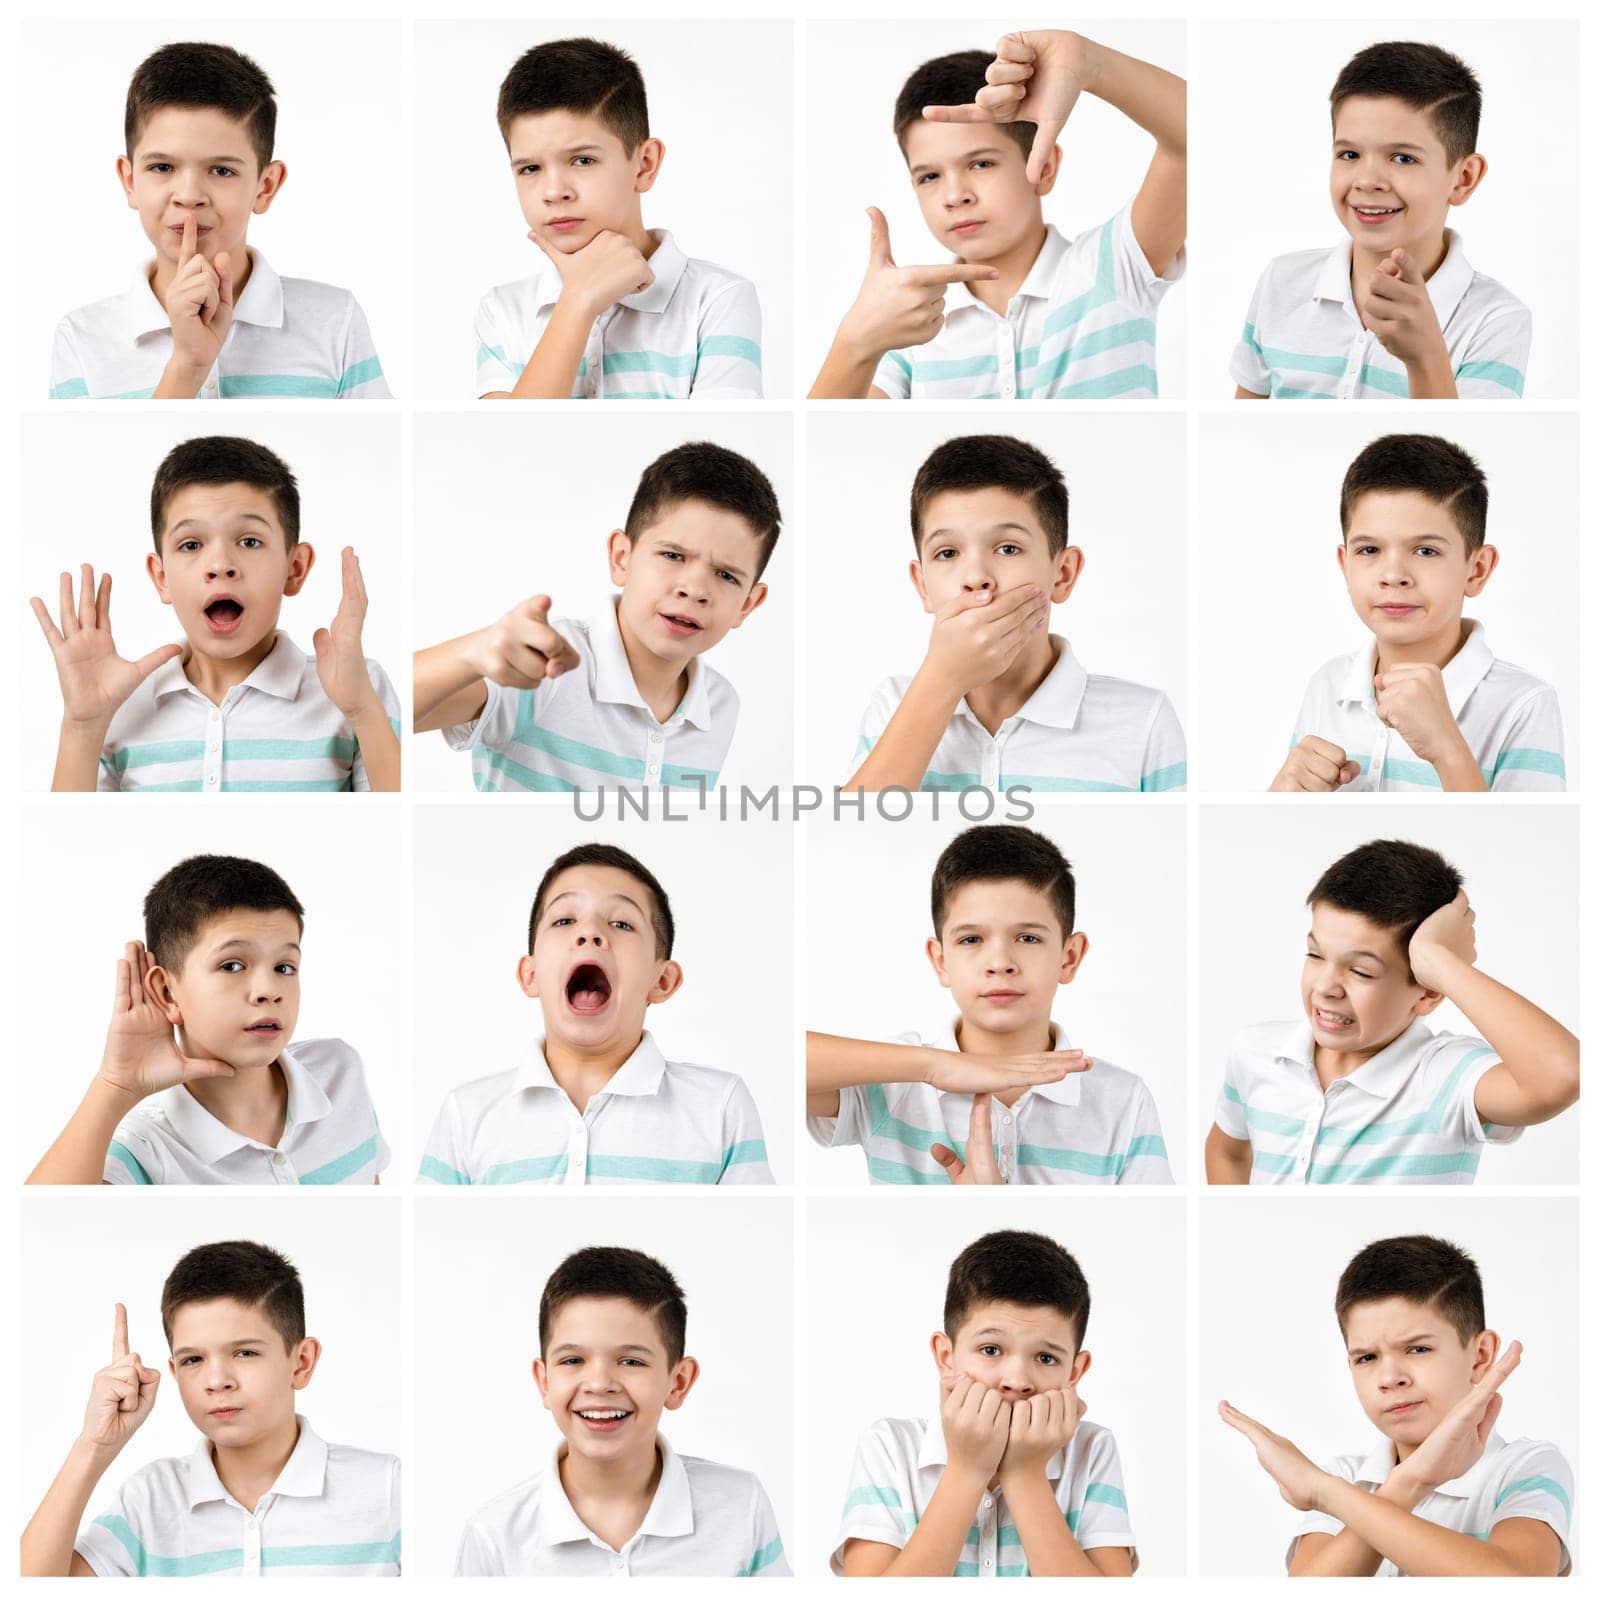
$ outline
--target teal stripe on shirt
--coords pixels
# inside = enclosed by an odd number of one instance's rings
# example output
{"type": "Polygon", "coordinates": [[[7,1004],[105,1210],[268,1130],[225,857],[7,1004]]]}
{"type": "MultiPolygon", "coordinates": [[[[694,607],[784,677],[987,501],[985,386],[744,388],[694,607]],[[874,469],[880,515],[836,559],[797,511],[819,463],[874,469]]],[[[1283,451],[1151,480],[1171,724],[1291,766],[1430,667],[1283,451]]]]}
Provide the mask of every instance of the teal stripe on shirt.
{"type": "Polygon", "coordinates": [[[1491,784],[1501,771],[1525,770],[1555,776],[1565,780],[1566,770],[1563,756],[1557,752],[1532,748],[1512,748],[1504,751],[1496,758],[1492,771],[1485,774],[1491,784]]]}
{"type": "Polygon", "coordinates": [[[64,400],[88,397],[86,381],[80,377],[74,377],[50,388],[48,397],[52,400],[64,400]]]}
{"type": "Polygon", "coordinates": [[[604,375],[645,372],[659,373],[675,377],[692,377],[697,356],[693,353],[673,354],[649,350],[608,352],[603,356],[602,369],[604,375]]]}
{"type": "Polygon", "coordinates": [[[237,1548],[179,1556],[171,1556],[149,1553],[126,1520],[120,1515],[101,1515],[92,1522],[109,1531],[123,1546],[133,1560],[137,1575],[144,1577],[191,1577],[208,1575],[241,1568],[243,1561],[242,1549],[237,1548]]]}
{"type": "Polygon", "coordinates": [[[418,1172],[419,1178],[426,1178],[442,1185],[467,1185],[472,1184],[470,1177],[431,1155],[425,1155],[421,1161],[418,1172]]]}
{"type": "Polygon", "coordinates": [[[1187,776],[1186,761],[1180,761],[1144,774],[1141,778],[1140,791],[1151,792],[1162,792],[1180,789],[1186,786],[1187,776]]]}
{"type": "Polygon", "coordinates": [[[1490,381],[1513,392],[1519,399],[1523,395],[1524,375],[1515,368],[1499,361],[1468,361],[1455,371],[1456,382],[1474,379],[1490,381]]]}
{"type": "Polygon", "coordinates": [[[219,393],[222,398],[259,397],[336,398],[340,387],[337,379],[306,374],[238,374],[219,378],[219,393]]]}
{"type": "Polygon", "coordinates": [[[1409,1177],[1434,1177],[1463,1173],[1475,1176],[1479,1163],[1479,1154],[1475,1151],[1454,1154],[1401,1156],[1386,1156],[1360,1164],[1340,1163],[1311,1167],[1308,1173],[1310,1182],[1317,1184],[1337,1184],[1409,1177]]]}
{"type": "MultiPolygon", "coordinates": [[[[262,738],[225,739],[222,746],[222,760],[257,760],[290,761],[321,759],[352,761],[358,750],[358,742],[348,736],[316,739],[262,738]]],[[[119,747],[101,761],[119,772],[156,765],[204,761],[206,746],[202,740],[174,740],[163,742],[136,743],[119,747]]]]}
{"type": "Polygon", "coordinates": [[[1499,1491],[1495,1500],[1495,1509],[1499,1508],[1508,1498],[1526,1492],[1541,1492],[1554,1497],[1562,1506],[1570,1522],[1571,1508],[1569,1496],[1561,1483],[1550,1477],[1541,1475],[1527,1477],[1510,1483],[1499,1491]]]}
{"type": "Polygon", "coordinates": [[[1273,347],[1261,347],[1259,352],[1264,360],[1271,368],[1294,371],[1305,371],[1334,376],[1343,376],[1348,362],[1343,356],[1325,356],[1298,353],[1273,347]]]}
{"type": "Polygon", "coordinates": [[[750,1561],[738,1574],[743,1577],[752,1577],[763,1568],[780,1559],[783,1551],[781,1535],[777,1535],[764,1546],[756,1550],[750,1561]]]}
{"type": "Polygon", "coordinates": [[[1028,1166],[1069,1171],[1073,1173],[1094,1176],[1120,1176],[1125,1157],[1120,1153],[1096,1154],[1074,1149],[1054,1148],[1024,1143],[1018,1144],[1016,1154],[1018,1167],[1028,1166]]]}
{"type": "Polygon", "coordinates": [[[116,1158],[131,1174],[136,1185],[149,1185],[154,1184],[151,1178],[135,1155],[124,1145],[114,1140],[109,1144],[108,1153],[116,1158]]]}
{"type": "Polygon", "coordinates": [[[538,690],[520,690],[516,721],[512,733],[512,741],[600,774],[624,777],[642,782],[646,773],[643,760],[617,754],[547,730],[536,725],[538,690]]]}
{"type": "MultiPolygon", "coordinates": [[[[1099,330],[1078,340],[1043,364],[1033,373],[1028,392],[1021,397],[1031,397],[1060,378],[1073,364],[1120,347],[1140,343],[1154,344],[1156,334],[1155,323],[1147,318],[1132,318],[1099,330]]],[[[1039,361],[1040,347],[1033,346],[1018,353],[1018,366],[1035,364],[1039,361]]]]}
{"type": "Polygon", "coordinates": [[[1243,1112],[1248,1126],[1270,1133],[1294,1137],[1304,1132],[1306,1122],[1301,1119],[1255,1108],[1247,1103],[1232,1083],[1224,1083],[1223,1094],[1225,1099],[1238,1105],[1243,1112]]]}
{"type": "Polygon", "coordinates": [[[608,1177],[662,1183],[685,1184],[714,1184],[719,1180],[723,1167],[720,1163],[669,1159],[649,1156],[605,1155],[590,1154],[586,1162],[587,1172],[592,1177],[608,1177]]]}
{"type": "MultiPolygon", "coordinates": [[[[931,1184],[951,1184],[949,1178],[942,1169],[928,1170],[899,1161],[873,1154],[869,1150],[866,1159],[869,1177],[879,1184],[908,1185],[931,1184]]],[[[957,1148],[958,1155],[964,1153],[964,1148],[957,1148]]]]}
{"type": "Polygon", "coordinates": [[[1155,369],[1146,364],[1129,366],[1105,375],[1070,384],[1055,393],[1054,398],[1091,399],[1115,398],[1133,389],[1147,388],[1156,394],[1158,387],[1158,376],[1155,369]]]}
{"type": "MultiPolygon", "coordinates": [[[[1044,792],[1107,792],[1130,793],[1138,790],[1123,784],[1077,778],[1039,776],[1018,774],[1001,776],[997,785],[1001,791],[1020,789],[1044,792]]],[[[972,785],[976,785],[978,778],[972,777],[972,785]]]]}
{"type": "Polygon", "coordinates": [[[375,355],[354,364],[343,371],[338,381],[337,392],[342,394],[364,384],[381,378],[383,374],[380,360],[375,355]]]}
{"type": "Polygon", "coordinates": [[[1255,325],[1248,322],[1244,325],[1243,334],[1243,340],[1254,353],[1259,357],[1264,355],[1262,347],[1256,335],[1255,325]]]}
{"type": "Polygon", "coordinates": [[[734,1165],[749,1163],[765,1163],[767,1159],[767,1152],[764,1139],[746,1139],[733,1144],[725,1151],[722,1164],[722,1173],[734,1165]]]}
{"type": "Polygon", "coordinates": [[[760,369],[762,362],[760,345],[747,338],[726,334],[709,335],[700,342],[697,351],[697,362],[709,358],[732,358],[743,359],[760,369]]]}
{"type": "Polygon", "coordinates": [[[1126,1497],[1122,1489],[1110,1483],[1098,1482],[1090,1482],[1085,1489],[1085,1503],[1098,1502],[1126,1511],[1127,1507],[1126,1497]]]}
{"type": "Polygon", "coordinates": [[[565,1174],[568,1166],[567,1156],[563,1154],[505,1162],[488,1167],[473,1184],[514,1184],[554,1179],[565,1174]]]}
{"type": "Polygon", "coordinates": [[[997,370],[997,358],[992,354],[962,358],[914,362],[912,368],[913,380],[919,383],[955,380],[968,377],[994,374],[997,370]]]}
{"type": "Polygon", "coordinates": [[[1459,1080],[1468,1067],[1481,1059],[1495,1056],[1489,1047],[1479,1047],[1470,1050],[1452,1067],[1427,1109],[1410,1116],[1388,1121],[1380,1119],[1358,1129],[1319,1127],[1317,1145],[1353,1146],[1393,1140],[1397,1138],[1441,1133],[1446,1112],[1459,1080]]]}
{"type": "Polygon", "coordinates": [[[387,1542],[261,1547],[261,1567],[344,1567],[374,1564],[399,1563],[401,1539],[399,1531],[387,1542]]]}
{"type": "Polygon", "coordinates": [[[1112,227],[1108,225],[1103,230],[1097,259],[1096,280],[1092,287],[1074,299],[1063,304],[1047,315],[1042,336],[1047,339],[1056,333],[1074,325],[1090,312],[1114,298],[1115,286],[1112,227]]]}
{"type": "Polygon", "coordinates": [[[884,1505],[898,1508],[902,1506],[901,1498],[896,1488],[874,1485],[867,1485],[854,1488],[848,1493],[844,1506],[846,1511],[854,1507],[866,1505],[884,1505]]]}
{"type": "Polygon", "coordinates": [[[1358,378],[1362,384],[1393,396],[1403,398],[1410,398],[1409,379],[1405,373],[1396,374],[1384,368],[1363,364],[1358,378]]]}
{"type": "MultiPolygon", "coordinates": [[[[570,793],[580,791],[576,784],[566,779],[533,769],[495,750],[481,748],[473,752],[487,769],[509,776],[525,789],[535,791],[570,793]]],[[[483,791],[490,790],[482,780],[475,776],[476,785],[483,791]]]]}
{"type": "Polygon", "coordinates": [[[298,1180],[299,1184],[341,1184],[377,1158],[378,1138],[375,1134],[364,1142],[344,1155],[300,1176],[298,1180]]]}

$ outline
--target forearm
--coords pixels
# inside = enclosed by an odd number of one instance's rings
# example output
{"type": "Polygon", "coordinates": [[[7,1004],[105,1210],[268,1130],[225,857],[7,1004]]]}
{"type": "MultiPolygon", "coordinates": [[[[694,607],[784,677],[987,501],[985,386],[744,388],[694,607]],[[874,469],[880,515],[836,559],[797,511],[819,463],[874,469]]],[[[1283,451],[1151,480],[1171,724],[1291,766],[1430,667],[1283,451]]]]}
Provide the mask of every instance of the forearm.
{"type": "Polygon", "coordinates": [[[374,697],[371,702],[350,719],[364,766],[373,792],[399,792],[401,784],[401,756],[400,743],[381,701],[374,697]]]}
{"type": "Polygon", "coordinates": [[[93,792],[97,790],[99,764],[110,723],[85,724],[63,721],[59,734],[57,758],[52,777],[51,790],[55,792],[93,792]]]}
{"type": "Polygon", "coordinates": [[[921,1046],[877,1042],[806,1031],[806,1108],[809,1115],[833,1116],[839,1114],[839,1093],[844,1087],[894,1082],[927,1081],[933,1050],[921,1046]]]}
{"type": "Polygon", "coordinates": [[[103,1181],[107,1153],[119,1122],[139,1101],[132,1093],[112,1085],[97,1073],[67,1124],[28,1177],[28,1184],[98,1185],[103,1181]]]}
{"type": "Polygon", "coordinates": [[[1456,747],[1452,747],[1441,759],[1432,762],[1439,777],[1442,790],[1448,792],[1488,792],[1489,786],[1480,767],[1464,739],[1458,738],[1456,747]]]}
{"type": "Polygon", "coordinates": [[[418,733],[453,724],[462,717],[455,714],[451,701],[475,689],[488,693],[481,672],[472,657],[472,646],[479,634],[470,633],[415,652],[413,659],[413,727],[418,733]]]}
{"type": "Polygon", "coordinates": [[[594,313],[564,295],[558,299],[536,347],[512,391],[511,397],[518,399],[568,399],[573,397],[573,389],[595,319],[594,313]]]}
{"type": "Polygon", "coordinates": [[[1406,362],[1410,398],[1455,399],[1458,394],[1448,353],[1441,338],[1439,349],[1434,353],[1414,361],[1406,362]]]}
{"type": "Polygon", "coordinates": [[[111,1460],[104,1452],[91,1446],[80,1437],[75,1440],[66,1459],[21,1537],[21,1572],[23,1576],[66,1576],[70,1573],[75,1541],[83,1516],[94,1491],[111,1460]]]}
{"type": "Polygon", "coordinates": [[[913,679],[891,719],[867,757],[842,786],[847,790],[864,789],[872,792],[895,786],[916,792],[964,694],[957,688],[930,680],[921,671],[913,679]]]}
{"type": "Polygon", "coordinates": [[[883,1573],[889,1576],[954,1576],[985,1482],[947,1466],[924,1514],[907,1542],[883,1573]]]}
{"type": "MultiPolygon", "coordinates": [[[[1384,1557],[1348,1526],[1312,1552],[1298,1552],[1288,1572],[1293,1576],[1336,1576],[1375,1577],[1384,1557]]],[[[1408,1490],[1403,1480],[1392,1473],[1390,1478],[1378,1487],[1375,1494],[1392,1503],[1409,1515],[1423,1494],[1408,1490]]]]}
{"type": "Polygon", "coordinates": [[[1389,1559],[1404,1576],[1460,1575],[1499,1576],[1522,1574],[1501,1552],[1467,1534],[1450,1530],[1417,1516],[1395,1502],[1330,1475],[1319,1497],[1318,1508],[1338,1519],[1383,1558],[1389,1559]]]}
{"type": "Polygon", "coordinates": [[[1042,1465],[1018,1479],[1001,1478],[1001,1486],[1027,1560],[1028,1571],[1031,1576],[1098,1576],[1102,1573],[1087,1556],[1070,1530],[1046,1478],[1042,1465]]]}
{"type": "Polygon", "coordinates": [[[209,367],[194,367],[174,357],[168,361],[152,397],[158,399],[183,399],[192,400],[196,398],[209,373],[209,367]]]}
{"type": "Polygon", "coordinates": [[[1186,80],[1161,68],[1091,40],[1083,39],[1085,66],[1084,90],[1109,103],[1136,124],[1151,134],[1162,148],[1181,156],[1186,150],[1186,80]]]}
{"type": "Polygon", "coordinates": [[[847,340],[841,330],[835,337],[808,395],[811,399],[868,399],[878,365],[885,351],[864,350],[847,340]]]}

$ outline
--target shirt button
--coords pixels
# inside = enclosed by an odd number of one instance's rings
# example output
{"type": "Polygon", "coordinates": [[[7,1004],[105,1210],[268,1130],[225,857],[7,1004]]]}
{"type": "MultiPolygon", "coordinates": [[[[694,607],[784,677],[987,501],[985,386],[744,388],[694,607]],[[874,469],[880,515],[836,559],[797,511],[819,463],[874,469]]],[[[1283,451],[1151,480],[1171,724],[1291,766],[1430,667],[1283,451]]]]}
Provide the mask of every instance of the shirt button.
{"type": "Polygon", "coordinates": [[[651,763],[647,768],[648,774],[655,775],[659,773],[659,764],[651,763]]]}
{"type": "Polygon", "coordinates": [[[1012,1116],[1008,1114],[1003,1117],[1003,1124],[1008,1125],[1012,1124],[1012,1116]]]}
{"type": "Polygon", "coordinates": [[[663,734],[659,731],[655,731],[650,734],[650,742],[657,744],[661,743],[663,734]]]}
{"type": "Polygon", "coordinates": [[[216,786],[218,782],[218,775],[214,772],[208,774],[207,779],[208,786],[216,786]]]}

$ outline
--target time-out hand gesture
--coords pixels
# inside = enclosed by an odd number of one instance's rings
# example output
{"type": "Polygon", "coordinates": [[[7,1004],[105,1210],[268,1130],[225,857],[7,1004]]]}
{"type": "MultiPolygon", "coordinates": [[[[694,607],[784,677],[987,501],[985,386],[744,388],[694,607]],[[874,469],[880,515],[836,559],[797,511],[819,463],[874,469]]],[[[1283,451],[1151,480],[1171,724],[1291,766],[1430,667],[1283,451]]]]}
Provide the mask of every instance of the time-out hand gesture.
{"type": "Polygon", "coordinates": [[[965,1164],[950,1146],[936,1141],[930,1148],[930,1154],[948,1174],[953,1184],[1004,1184],[1004,1178],[998,1167],[992,1135],[992,1101],[988,1092],[980,1092],[973,1097],[965,1164]]]}

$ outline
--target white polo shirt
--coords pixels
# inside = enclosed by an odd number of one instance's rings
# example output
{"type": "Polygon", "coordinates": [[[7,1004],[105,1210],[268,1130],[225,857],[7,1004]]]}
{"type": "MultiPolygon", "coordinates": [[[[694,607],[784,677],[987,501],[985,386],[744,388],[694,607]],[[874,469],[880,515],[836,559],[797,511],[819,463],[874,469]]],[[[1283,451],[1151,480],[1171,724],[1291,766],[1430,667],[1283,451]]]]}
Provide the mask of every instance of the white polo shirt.
{"type": "MultiPolygon", "coordinates": [[[[655,280],[642,292],[626,296],[595,319],[570,397],[614,399],[761,399],[761,313],[753,283],[712,263],[687,257],[668,231],[650,230],[658,245],[647,261],[655,280]]],[[[562,279],[556,265],[544,259],[533,276],[491,289],[480,302],[475,323],[478,351],[477,395],[512,390],[539,342],[561,292],[562,279]]]]}
{"type": "Polygon", "coordinates": [[[370,1184],[389,1163],[390,1151],[382,1136],[359,1053],[338,1038],[291,1042],[279,1056],[288,1091],[284,1132],[276,1148],[229,1129],[180,1084],[148,1099],[120,1122],[106,1156],[103,1180],[111,1184],[275,1184],[279,1185],[370,1184]]]}
{"type": "Polygon", "coordinates": [[[486,704],[477,719],[442,729],[451,749],[471,751],[474,784],[480,792],[557,792],[684,787],[702,790],[716,784],[737,723],[739,699],[731,684],[699,655],[690,661],[685,695],[665,722],[659,722],[639,692],[623,645],[614,598],[599,616],[586,620],[557,620],[550,623],[579,652],[580,664],[532,690],[507,688],[488,682],[486,704]]]}
{"type": "MultiPolygon", "coordinates": [[[[114,714],[101,754],[97,780],[98,791],[187,792],[319,792],[370,791],[370,782],[352,726],[323,690],[313,656],[302,652],[281,630],[272,649],[244,681],[229,689],[218,706],[188,680],[183,668],[190,651],[156,669],[114,714]]],[[[367,671],[397,737],[400,729],[398,698],[382,667],[368,658],[367,671]]]]}
{"type": "Polygon", "coordinates": [[[395,1456],[324,1442],[301,1415],[299,1440],[280,1474],[251,1514],[228,1493],[219,1477],[206,1438],[187,1457],[156,1460],[122,1483],[111,1512],[97,1516],[80,1534],[75,1549],[99,1576],[399,1576],[401,1533],[400,1460],[395,1456]]]}
{"type": "MultiPolygon", "coordinates": [[[[1348,239],[1330,250],[1309,250],[1281,256],[1271,261],[1257,282],[1242,336],[1228,367],[1237,384],[1255,394],[1285,399],[1410,397],[1407,369],[1362,323],[1350,288],[1352,243],[1348,239]]],[[[1447,255],[1425,285],[1446,344],[1459,398],[1521,398],[1532,335],[1531,312],[1502,285],[1474,270],[1466,259],[1459,234],[1446,229],[1447,255]]]]}
{"type": "MultiPolygon", "coordinates": [[[[1569,1542],[1574,1481],[1570,1466],[1555,1445],[1522,1437],[1508,1442],[1492,1430],[1478,1461],[1464,1474],[1437,1487],[1410,1511],[1421,1520],[1486,1541],[1493,1528],[1504,1520],[1529,1518],[1548,1524],[1561,1541],[1560,1576],[1571,1573],[1569,1542]]],[[[1330,1473],[1371,1491],[1384,1482],[1395,1466],[1392,1442],[1384,1437],[1367,1456],[1340,1455],[1326,1466],[1330,1473]]],[[[1292,1562],[1301,1535],[1316,1533],[1337,1535],[1345,1528],[1339,1519],[1309,1511],[1301,1520],[1298,1534],[1289,1546],[1285,1564],[1292,1562]]],[[[1403,1573],[1386,1558],[1375,1573],[1382,1578],[1403,1573]]]]}
{"type": "Polygon", "coordinates": [[[1474,1096],[1478,1081],[1501,1060],[1479,1037],[1434,1033],[1417,1017],[1403,1033],[1358,1069],[1322,1090],[1313,1061],[1313,1036],[1309,1022],[1269,1023],[1246,1028],[1232,1043],[1213,1118],[1223,1132],[1252,1146],[1251,1184],[1472,1184],[1484,1143],[1515,1141],[1523,1128],[1485,1124],[1477,1113],[1474,1096]]]}
{"type": "Polygon", "coordinates": [[[579,1114],[546,1063],[541,1035],[523,1066],[470,1082],[449,1092],[436,1118],[419,1171],[419,1181],[444,1185],[497,1184],[623,1184],[627,1183],[772,1184],[758,1109],[741,1078],[730,1072],[666,1060],[648,1030],[628,1058],[579,1114]]]}
{"type": "Polygon", "coordinates": [[[1069,242],[1052,225],[1029,273],[1002,316],[978,299],[964,283],[951,284],[946,292],[944,325],[930,342],[884,355],[872,381],[887,397],[929,399],[1124,399],[1157,397],[1155,316],[1162,298],[1186,270],[1183,250],[1160,277],[1152,271],[1131,226],[1131,207],[1069,242]]]}
{"type": "MultiPolygon", "coordinates": [[[[1092,1068],[1025,1091],[1012,1106],[992,1103],[992,1129],[1000,1173],[1007,1184],[1171,1184],[1172,1178],[1156,1106],[1147,1086],[1139,1077],[1093,1056],[1092,1068]]],[[[973,1100],[970,1094],[944,1093],[926,1083],[893,1083],[842,1088],[838,1117],[808,1116],[807,1127],[814,1140],[825,1147],[862,1146],[873,1184],[950,1184],[950,1179],[929,1151],[935,1141],[950,1146],[964,1162],[973,1100]]],[[[934,1032],[906,1032],[892,1039],[897,1043],[959,1051],[954,1018],[934,1032]]],[[[1054,1026],[1054,1050],[1071,1047],[1063,1028],[1054,1026]]]]}
{"type": "MultiPolygon", "coordinates": [[[[879,1419],[858,1440],[838,1541],[829,1561],[833,1574],[842,1576],[844,1543],[855,1538],[903,1548],[930,1504],[948,1461],[941,1418],[937,1412],[929,1419],[879,1419]]],[[[1114,1436],[1107,1428],[1081,1419],[1068,1445],[1048,1459],[1044,1469],[1069,1530],[1081,1549],[1128,1547],[1136,1571],[1138,1562],[1114,1436]]],[[[1026,1555],[1002,1490],[984,1492],[952,1575],[984,1577],[1029,1575],[1026,1555]]]]}
{"type": "MultiPolygon", "coordinates": [[[[1481,623],[1469,620],[1467,639],[1441,672],[1450,710],[1492,791],[1564,791],[1566,786],[1561,714],[1554,688],[1529,672],[1494,657],[1481,623]]],[[[1376,642],[1326,663],[1309,682],[1296,724],[1293,745],[1309,734],[1334,742],[1360,767],[1360,774],[1340,791],[1394,791],[1441,790],[1437,769],[1414,754],[1401,736],[1377,716],[1374,685],[1376,642]]]]}
{"type": "MultiPolygon", "coordinates": [[[[1184,790],[1187,778],[1184,735],[1172,705],[1162,691],[1123,679],[1091,674],[1084,669],[1065,638],[1050,635],[1056,662],[1028,700],[991,736],[964,699],[959,704],[919,785],[922,791],[983,787],[999,791],[1020,788],[1041,792],[1159,792],[1184,790]]],[[[856,765],[871,752],[901,703],[913,677],[890,676],[878,684],[861,719],[856,750],[856,765]]]]}
{"type": "Polygon", "coordinates": [[[604,1542],[578,1517],[561,1482],[558,1466],[567,1444],[558,1444],[545,1470],[486,1504],[468,1522],[461,1539],[454,1573],[458,1576],[686,1576],[715,1577],[786,1576],[790,1574],[774,1512],[761,1483],[753,1473],[692,1456],[679,1455],[658,1432],[662,1471],[654,1496],[638,1531],[620,1550],[604,1542]]]}
{"type": "MultiPolygon", "coordinates": [[[[391,398],[364,314],[350,291],[309,280],[279,277],[260,252],[250,248],[252,268],[218,359],[196,396],[200,398],[391,398]]],[[[125,293],[72,311],[59,322],[55,336],[50,399],[151,399],[172,353],[171,320],[150,284],[153,261],[140,266],[125,293]]]]}

